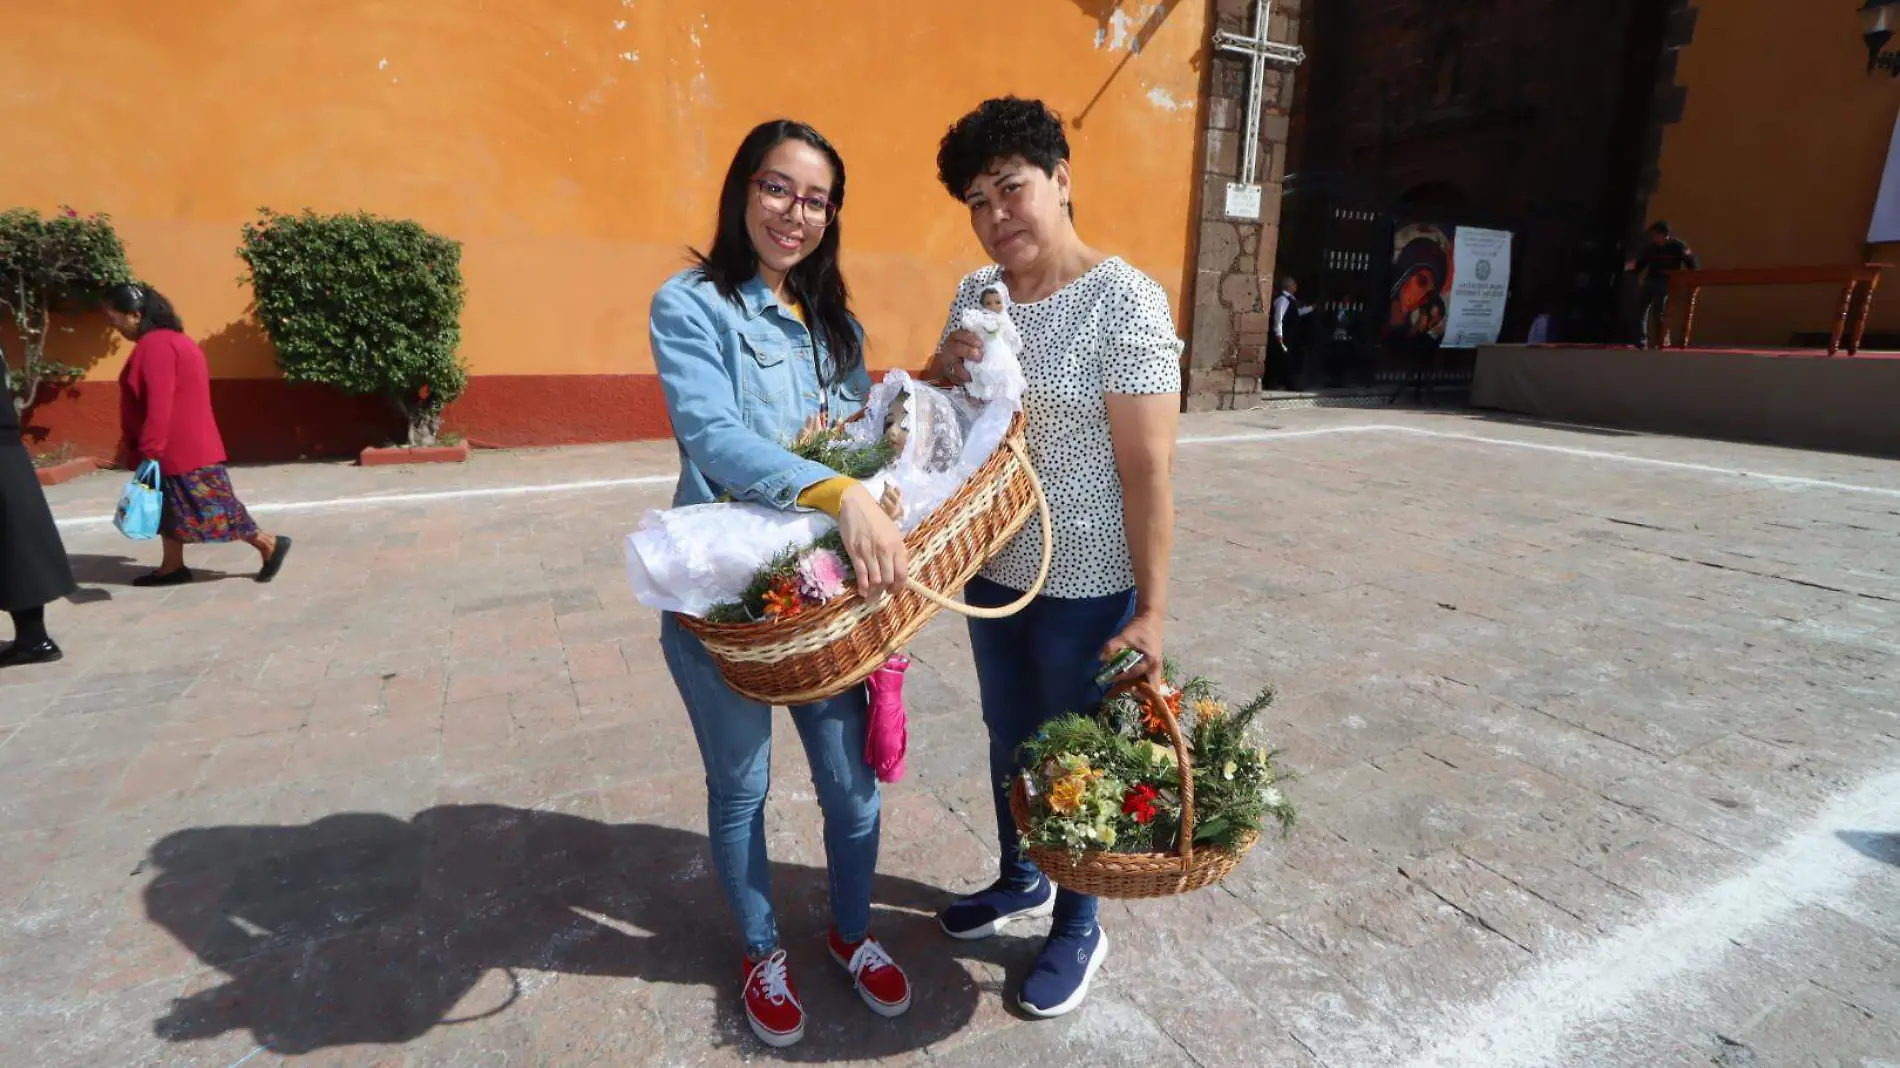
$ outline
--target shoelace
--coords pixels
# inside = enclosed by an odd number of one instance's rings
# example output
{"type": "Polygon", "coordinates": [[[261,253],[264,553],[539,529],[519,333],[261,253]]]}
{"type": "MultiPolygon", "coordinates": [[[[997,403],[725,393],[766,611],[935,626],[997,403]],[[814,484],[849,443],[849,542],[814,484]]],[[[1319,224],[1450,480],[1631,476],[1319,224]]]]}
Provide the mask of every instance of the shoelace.
{"type": "Polygon", "coordinates": [[[853,954],[847,966],[848,970],[855,980],[865,971],[895,966],[895,962],[875,940],[867,937],[860,944],[853,954]]]}
{"type": "Polygon", "coordinates": [[[798,1002],[790,990],[785,952],[781,949],[754,966],[749,982],[761,985],[767,999],[775,1005],[792,1004],[798,1007],[798,1002]]]}

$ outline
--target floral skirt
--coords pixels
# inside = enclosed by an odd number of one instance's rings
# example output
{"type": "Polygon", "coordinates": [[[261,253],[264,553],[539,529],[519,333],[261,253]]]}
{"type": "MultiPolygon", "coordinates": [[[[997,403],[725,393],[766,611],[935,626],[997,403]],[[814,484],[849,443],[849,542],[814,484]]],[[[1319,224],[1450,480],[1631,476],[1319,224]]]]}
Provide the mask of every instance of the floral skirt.
{"type": "Polygon", "coordinates": [[[161,481],[162,503],[160,531],[163,537],[183,543],[197,543],[243,541],[258,536],[259,529],[235,494],[224,464],[215,464],[178,475],[164,476],[161,481]]]}

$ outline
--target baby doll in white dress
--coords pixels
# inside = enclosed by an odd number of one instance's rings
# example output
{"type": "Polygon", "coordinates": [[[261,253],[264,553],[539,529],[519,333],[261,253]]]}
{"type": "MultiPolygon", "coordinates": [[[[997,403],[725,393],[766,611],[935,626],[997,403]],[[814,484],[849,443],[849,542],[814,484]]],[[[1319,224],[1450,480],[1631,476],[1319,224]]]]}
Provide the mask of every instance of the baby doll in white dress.
{"type": "Polygon", "coordinates": [[[981,306],[966,309],[961,315],[960,326],[982,337],[982,359],[971,366],[971,380],[965,389],[974,400],[986,402],[1012,395],[1020,397],[1023,374],[1020,356],[1024,346],[1020,334],[1008,315],[1009,297],[1007,287],[999,281],[985,288],[980,296],[981,306]]]}

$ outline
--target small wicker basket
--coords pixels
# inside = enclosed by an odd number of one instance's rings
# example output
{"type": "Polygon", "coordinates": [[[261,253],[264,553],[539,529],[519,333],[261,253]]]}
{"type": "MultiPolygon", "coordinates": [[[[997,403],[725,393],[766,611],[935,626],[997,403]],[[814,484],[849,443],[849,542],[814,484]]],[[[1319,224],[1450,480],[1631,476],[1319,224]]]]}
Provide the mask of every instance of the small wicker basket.
{"type": "Polygon", "coordinates": [[[1040,593],[1047,576],[1053,541],[1048,505],[1027,454],[1025,419],[1019,412],[999,448],[955,494],[906,537],[912,571],[906,589],[869,603],[854,592],[785,619],[737,624],[717,624],[681,615],[680,624],[700,639],[729,685],[738,693],[759,702],[776,705],[804,705],[838,695],[858,685],[916,635],[941,608],[975,618],[1003,618],[1021,610],[1040,593]],[[982,610],[959,603],[939,592],[960,590],[988,560],[1009,543],[1033,515],[1041,517],[1042,564],[1032,588],[1011,605],[982,610]]]}
{"type": "MultiPolygon", "coordinates": [[[[1191,752],[1168,702],[1152,684],[1144,681],[1133,688],[1168,727],[1181,771],[1181,821],[1176,853],[1122,853],[1103,851],[1070,852],[1055,848],[1030,846],[1026,851],[1029,859],[1055,883],[1074,892],[1101,897],[1131,899],[1178,895],[1218,884],[1232,872],[1260,837],[1257,832],[1246,835],[1231,849],[1193,847],[1195,821],[1191,752]]],[[[1020,774],[1011,787],[1010,807],[1020,834],[1027,834],[1033,810],[1020,774]]]]}

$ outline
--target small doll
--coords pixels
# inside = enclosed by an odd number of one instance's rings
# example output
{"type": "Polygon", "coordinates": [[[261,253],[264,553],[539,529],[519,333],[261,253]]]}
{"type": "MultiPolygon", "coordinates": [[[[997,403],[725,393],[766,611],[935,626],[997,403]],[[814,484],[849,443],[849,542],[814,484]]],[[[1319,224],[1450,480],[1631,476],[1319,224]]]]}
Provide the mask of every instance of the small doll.
{"type": "Polygon", "coordinates": [[[1023,375],[1020,357],[1023,347],[1022,337],[1008,315],[1009,297],[1007,287],[1000,280],[986,287],[980,295],[981,307],[964,309],[959,325],[982,338],[982,359],[970,367],[971,379],[966,388],[968,395],[975,400],[985,402],[1007,397],[1012,400],[1021,396],[1023,375]]]}

